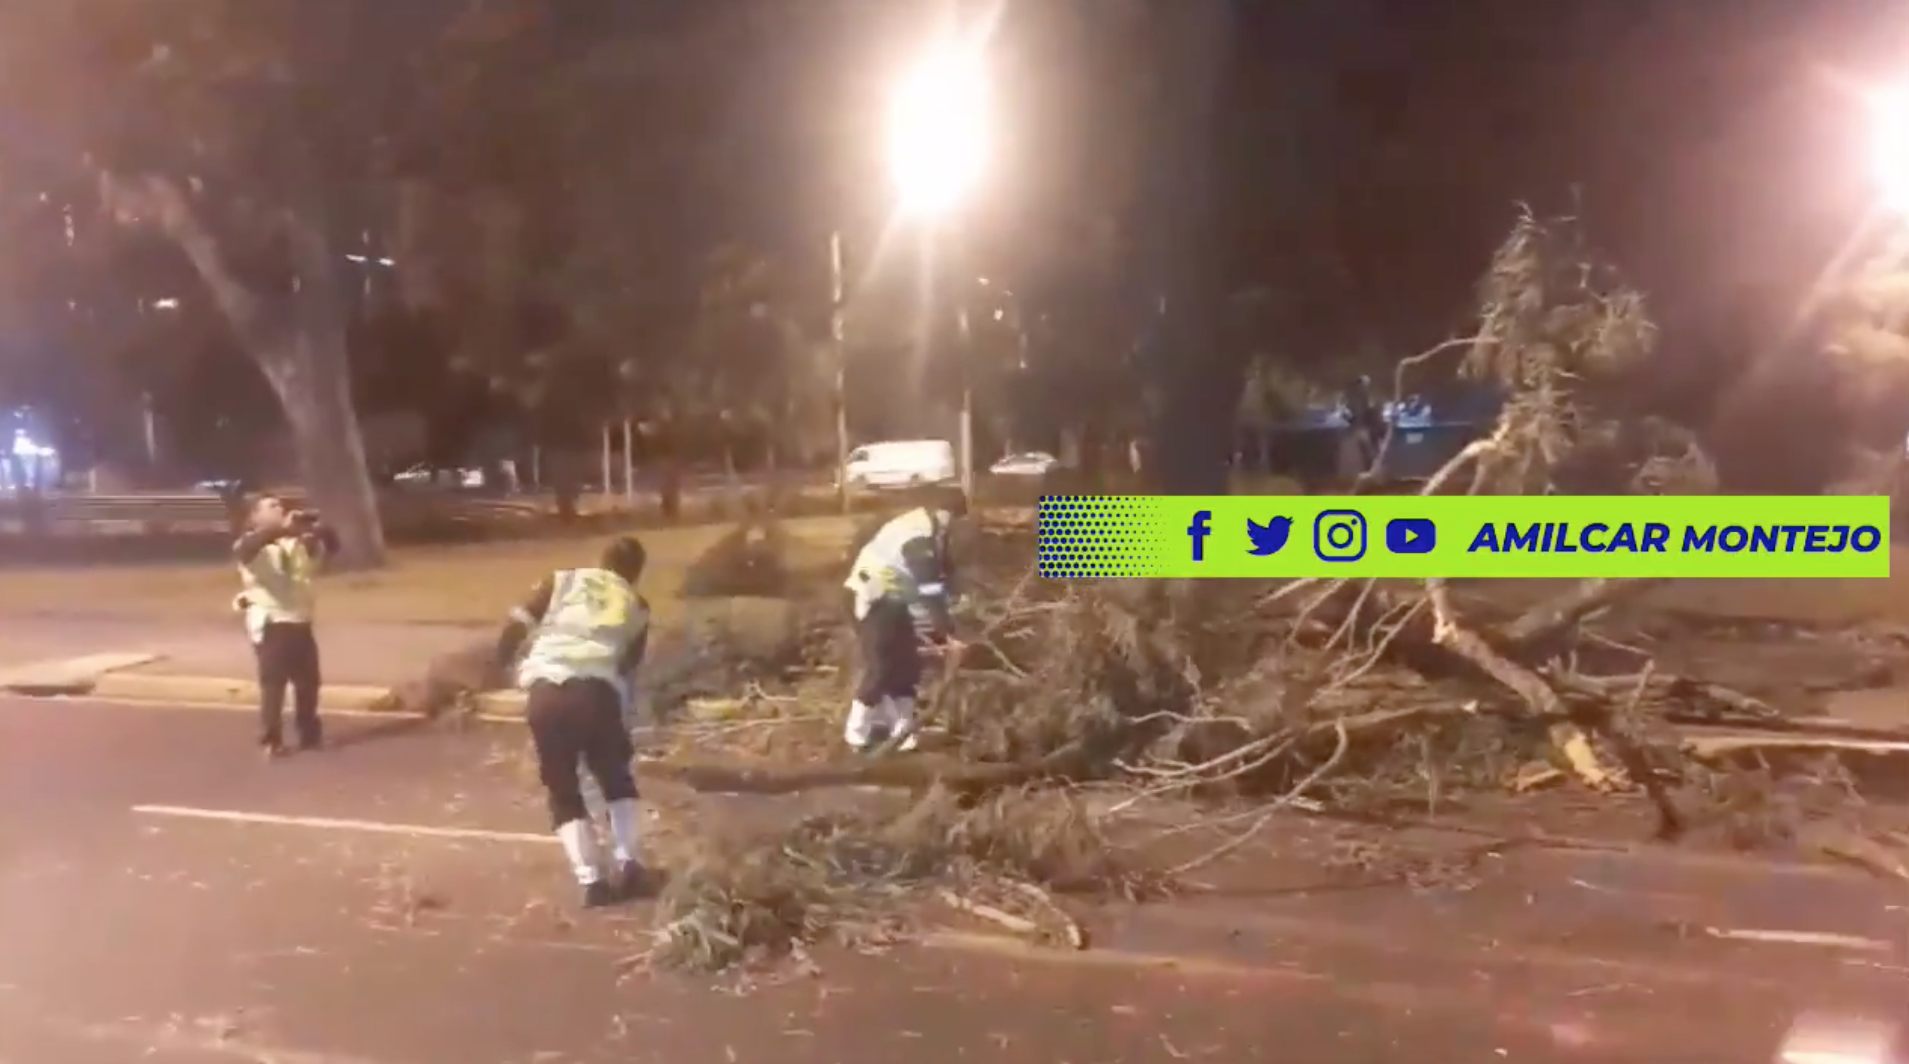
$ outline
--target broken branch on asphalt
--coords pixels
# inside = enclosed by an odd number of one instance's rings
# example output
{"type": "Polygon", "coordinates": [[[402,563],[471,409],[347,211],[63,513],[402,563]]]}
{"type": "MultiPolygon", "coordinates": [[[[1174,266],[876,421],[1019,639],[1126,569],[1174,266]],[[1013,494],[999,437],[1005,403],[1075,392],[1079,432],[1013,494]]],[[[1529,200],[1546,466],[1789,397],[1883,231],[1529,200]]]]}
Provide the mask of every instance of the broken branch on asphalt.
{"type": "MultiPolygon", "coordinates": [[[[1351,814],[1393,819],[1402,801],[1433,810],[1486,795],[1536,803],[1545,781],[1573,782],[1602,805],[1647,799],[1662,839],[1693,838],[1705,824],[1755,819],[1766,838],[1800,838],[1805,802],[1779,790],[1800,780],[1815,822],[1852,807],[1846,773],[1823,759],[1889,757],[1909,751],[1909,734],[1862,732],[1798,717],[1799,699],[1741,691],[1704,675],[1705,652],[1759,653],[1709,631],[1636,625],[1671,581],[1596,579],[1568,583],[1294,580],[1269,589],[1236,582],[1044,582],[1030,576],[1030,529],[982,528],[962,550],[972,642],[925,691],[923,720],[936,728],[923,753],[851,760],[839,754],[839,715],[848,706],[851,653],[834,569],[811,574],[801,622],[769,663],[717,674],[696,686],[730,692],[720,718],[665,725],[666,755],[644,768],[704,792],[854,794],[850,809],[814,813],[792,797],[785,822],[737,834],[692,829],[684,851],[664,857],[671,872],[649,959],[706,968],[728,967],[832,939],[871,945],[905,933],[910,905],[955,909],[1023,936],[1058,926],[1057,942],[1082,936],[1054,899],[1074,892],[1138,898],[1174,889],[1176,878],[1245,858],[1280,816],[1351,814]]],[[[1619,484],[1601,489],[1694,495],[1714,484],[1714,472],[1688,435],[1613,415],[1583,383],[1650,350],[1653,333],[1635,294],[1558,250],[1544,226],[1527,217],[1500,250],[1481,288],[1480,329],[1402,364],[1399,378],[1449,358],[1509,395],[1497,424],[1430,477],[1422,492],[1513,495],[1619,484]]],[[[1909,664],[1909,644],[1870,640],[1862,653],[1909,664]]],[[[804,574],[776,572],[776,586],[801,601],[804,574]]],[[[1886,835],[1854,831],[1885,851],[1902,847],[1886,835]]],[[[747,566],[760,577],[776,560],[752,553],[747,566]]],[[[1870,854],[1865,868],[1902,867],[1870,854]]]]}

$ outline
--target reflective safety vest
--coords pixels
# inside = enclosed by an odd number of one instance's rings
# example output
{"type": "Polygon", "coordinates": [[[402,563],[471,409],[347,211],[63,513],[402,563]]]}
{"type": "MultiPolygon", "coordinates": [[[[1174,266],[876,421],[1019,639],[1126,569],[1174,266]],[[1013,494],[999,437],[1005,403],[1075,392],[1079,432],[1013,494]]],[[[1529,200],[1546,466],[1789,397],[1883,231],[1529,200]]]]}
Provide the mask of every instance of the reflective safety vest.
{"type": "Polygon", "coordinates": [[[267,623],[310,623],[314,618],[315,598],[312,586],[316,565],[312,554],[301,537],[287,537],[268,543],[248,562],[239,564],[242,589],[234,604],[243,614],[248,633],[255,643],[261,638],[267,623]]]}
{"type": "Polygon", "coordinates": [[[919,625],[933,629],[945,626],[949,593],[945,560],[945,532],[951,516],[944,511],[919,508],[904,513],[886,523],[858,554],[844,586],[854,593],[854,617],[860,621],[874,604],[885,599],[906,605],[919,625]]]}
{"type": "Polygon", "coordinates": [[[601,679],[614,685],[627,703],[630,689],[621,669],[623,655],[648,628],[648,610],[625,578],[604,568],[561,570],[554,575],[550,602],[532,634],[518,671],[518,684],[526,689],[539,680],[558,684],[570,679],[601,679]]]}

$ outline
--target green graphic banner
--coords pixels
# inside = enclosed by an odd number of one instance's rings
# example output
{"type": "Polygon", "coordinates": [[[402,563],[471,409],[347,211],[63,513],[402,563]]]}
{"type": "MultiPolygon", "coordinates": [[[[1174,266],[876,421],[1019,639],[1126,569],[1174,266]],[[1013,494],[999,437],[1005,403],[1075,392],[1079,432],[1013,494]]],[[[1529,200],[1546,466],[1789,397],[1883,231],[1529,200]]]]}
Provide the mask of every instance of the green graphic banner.
{"type": "Polygon", "coordinates": [[[1293,577],[1500,578],[1588,577],[1762,578],[1888,577],[1890,564],[1889,499],[1882,497],[1571,497],[1049,496],[1038,506],[1039,571],[1044,577],[1243,578],[1293,577]]]}

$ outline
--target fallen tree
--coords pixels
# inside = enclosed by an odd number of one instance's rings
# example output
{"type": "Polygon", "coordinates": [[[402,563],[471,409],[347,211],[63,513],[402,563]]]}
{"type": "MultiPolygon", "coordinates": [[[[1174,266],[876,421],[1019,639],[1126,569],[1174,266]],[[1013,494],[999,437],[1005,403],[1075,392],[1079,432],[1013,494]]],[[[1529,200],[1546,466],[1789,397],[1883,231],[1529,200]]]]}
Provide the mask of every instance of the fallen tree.
{"type": "MultiPolygon", "coordinates": [[[[1722,825],[1734,845],[1752,838],[1805,846],[1850,777],[1824,757],[1888,755],[1892,736],[1800,719],[1809,691],[1741,691],[1680,660],[1662,617],[1636,624],[1666,580],[1591,580],[1539,587],[1443,581],[1125,582],[1052,583],[1030,576],[1028,530],[991,528],[963,549],[973,639],[923,700],[937,748],[907,757],[843,760],[835,739],[847,698],[839,599],[825,586],[771,669],[754,669],[736,696],[676,713],[657,739],[668,747],[645,771],[705,791],[791,794],[855,787],[883,789],[858,807],[730,833],[694,832],[694,845],[664,860],[674,873],[646,960],[720,967],[842,936],[862,943],[904,932],[908,915],[935,904],[1049,941],[1078,941],[1056,897],[1080,890],[1133,894],[1186,888],[1192,875],[1250,851],[1273,818],[1296,811],[1387,816],[1405,799],[1426,810],[1471,793],[1520,794],[1572,779],[1599,795],[1648,797],[1662,840],[1722,825]],[[1809,779],[1807,795],[1777,795],[1784,776],[1809,779]],[[1688,732],[1727,725],[1729,737],[1688,732]]],[[[1630,491],[1689,494],[1709,489],[1714,474],[1687,434],[1657,423],[1624,421],[1599,382],[1652,347],[1641,298],[1586,262],[1569,234],[1525,217],[1499,252],[1481,288],[1480,330],[1403,363],[1397,388],[1447,358],[1510,396],[1496,425],[1429,480],[1425,493],[1516,494],[1620,483],[1630,491]]],[[[1909,663],[1909,641],[1870,640],[1860,658],[1909,663]]],[[[1690,638],[1730,647],[1751,637],[1699,631],[1690,638]]],[[[780,590],[806,595],[792,575],[780,590]]]]}

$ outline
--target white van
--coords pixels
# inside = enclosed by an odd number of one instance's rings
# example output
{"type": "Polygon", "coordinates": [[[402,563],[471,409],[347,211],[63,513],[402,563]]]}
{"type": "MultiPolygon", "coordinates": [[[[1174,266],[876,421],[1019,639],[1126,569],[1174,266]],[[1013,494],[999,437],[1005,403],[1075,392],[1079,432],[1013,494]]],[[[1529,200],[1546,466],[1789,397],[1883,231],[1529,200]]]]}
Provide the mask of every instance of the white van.
{"type": "Polygon", "coordinates": [[[883,490],[902,489],[954,482],[958,477],[954,447],[946,440],[878,441],[858,447],[849,454],[841,476],[850,490],[883,490]]]}

